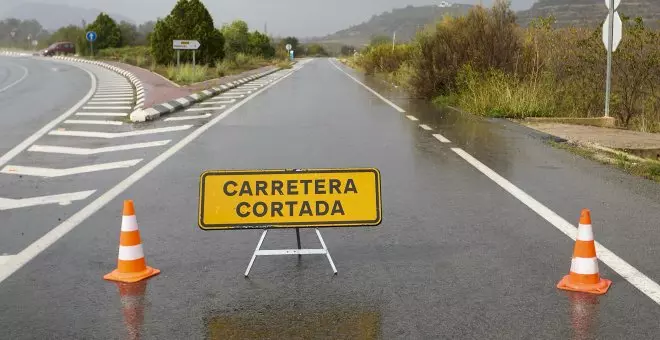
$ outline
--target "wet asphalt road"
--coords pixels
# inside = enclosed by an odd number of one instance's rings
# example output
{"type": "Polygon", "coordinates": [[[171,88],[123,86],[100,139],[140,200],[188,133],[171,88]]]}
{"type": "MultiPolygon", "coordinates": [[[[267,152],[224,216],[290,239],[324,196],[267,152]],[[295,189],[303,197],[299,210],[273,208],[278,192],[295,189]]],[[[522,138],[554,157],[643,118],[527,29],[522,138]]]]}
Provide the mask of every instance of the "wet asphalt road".
{"type": "Polygon", "coordinates": [[[81,100],[89,90],[91,81],[89,75],[79,68],[62,63],[34,59],[29,57],[0,57],[0,154],[4,154],[13,147],[81,100]]]}
{"type": "MultiPolygon", "coordinates": [[[[576,223],[581,208],[592,209],[596,239],[655,281],[660,279],[657,255],[660,189],[657,185],[547,146],[541,135],[506,121],[478,119],[449,110],[437,110],[419,101],[411,100],[375,81],[367,83],[420,120],[414,123],[321,59],[315,61],[253,98],[172,157],[0,284],[0,321],[9,339],[123,339],[136,332],[149,339],[341,338],[356,339],[498,338],[647,339],[660,337],[659,306],[601,262],[601,275],[615,282],[607,295],[596,298],[556,290],[556,282],[568,272],[574,242],[452,152],[449,147],[460,147],[566,219],[576,223]],[[197,228],[198,175],[207,169],[320,168],[329,167],[375,167],[381,170],[384,220],[380,227],[321,230],[340,273],[333,277],[327,261],[322,256],[258,258],[248,280],[242,275],[259,238],[259,231],[202,231],[197,228]],[[134,199],[148,263],[163,272],[145,283],[146,294],[140,304],[142,319],[123,314],[117,286],[100,278],[115,267],[122,199],[134,199]],[[430,134],[441,133],[453,143],[442,144],[430,134]],[[428,124],[434,131],[421,130],[419,123],[428,124]]],[[[271,231],[263,248],[295,247],[294,230],[271,231]]],[[[302,230],[303,246],[318,247],[312,230],[302,230]]],[[[148,127],[169,126],[161,120],[148,127]]],[[[38,223],[23,228],[38,228],[38,223]]]]}

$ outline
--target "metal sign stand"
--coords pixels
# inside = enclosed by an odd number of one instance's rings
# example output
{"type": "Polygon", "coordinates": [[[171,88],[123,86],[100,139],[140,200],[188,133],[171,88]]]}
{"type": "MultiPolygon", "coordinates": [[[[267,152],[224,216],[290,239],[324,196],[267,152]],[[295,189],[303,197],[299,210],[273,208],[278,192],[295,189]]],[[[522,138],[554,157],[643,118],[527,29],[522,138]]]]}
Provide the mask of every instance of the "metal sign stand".
{"type": "Polygon", "coordinates": [[[296,228],[296,233],[298,249],[288,249],[266,250],[260,249],[269,229],[264,230],[254,252],[244,275],[248,277],[251,268],[257,256],[267,256],[290,255],[297,255],[300,257],[303,255],[326,255],[335,276],[337,274],[337,270],[325,243],[319,230],[320,229],[315,229],[318,238],[322,246],[322,249],[302,249],[301,246],[299,228],[296,228]]]}

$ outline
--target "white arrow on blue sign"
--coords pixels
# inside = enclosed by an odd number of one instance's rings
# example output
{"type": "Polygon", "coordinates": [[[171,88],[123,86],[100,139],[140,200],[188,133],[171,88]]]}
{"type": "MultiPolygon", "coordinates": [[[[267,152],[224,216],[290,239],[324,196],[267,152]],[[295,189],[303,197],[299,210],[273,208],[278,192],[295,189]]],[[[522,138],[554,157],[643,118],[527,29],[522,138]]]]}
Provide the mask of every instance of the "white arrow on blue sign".
{"type": "Polygon", "coordinates": [[[86,33],[86,39],[90,42],[94,42],[97,38],[97,33],[93,31],[90,31],[86,33]]]}

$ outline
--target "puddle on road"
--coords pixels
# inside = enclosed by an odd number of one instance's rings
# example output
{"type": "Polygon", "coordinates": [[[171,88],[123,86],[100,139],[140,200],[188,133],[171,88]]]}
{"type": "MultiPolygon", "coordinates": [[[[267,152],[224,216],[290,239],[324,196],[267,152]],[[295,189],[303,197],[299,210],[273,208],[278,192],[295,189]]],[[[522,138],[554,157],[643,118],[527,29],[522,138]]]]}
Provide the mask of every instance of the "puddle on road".
{"type": "Polygon", "coordinates": [[[591,294],[574,292],[566,292],[570,303],[569,308],[569,314],[572,333],[571,340],[589,340],[598,338],[599,318],[600,311],[599,300],[600,296],[591,294]]]}
{"type": "Polygon", "coordinates": [[[118,288],[125,328],[126,330],[124,339],[136,340],[141,338],[142,329],[144,322],[144,318],[146,301],[145,297],[148,280],[144,280],[136,283],[114,283],[118,288]]]}

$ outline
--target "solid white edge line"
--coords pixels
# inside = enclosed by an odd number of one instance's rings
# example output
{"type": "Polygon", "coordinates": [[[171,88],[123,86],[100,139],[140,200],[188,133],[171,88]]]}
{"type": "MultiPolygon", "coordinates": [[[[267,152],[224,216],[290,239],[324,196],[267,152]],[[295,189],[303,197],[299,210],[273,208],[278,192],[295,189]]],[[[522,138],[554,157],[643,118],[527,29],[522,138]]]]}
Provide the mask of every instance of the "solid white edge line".
{"type": "Polygon", "coordinates": [[[338,70],[368,90],[383,101],[392,107],[396,110],[401,113],[407,112],[392,102],[381,95],[377,92],[366,85],[359,80],[340,68],[340,67],[333,62],[331,58],[327,60],[338,70]]]}
{"type": "Polygon", "coordinates": [[[7,90],[16,85],[17,85],[23,81],[27,78],[29,74],[29,70],[25,67],[21,65],[15,64],[19,67],[23,69],[24,73],[21,78],[5,87],[1,89],[0,88],[0,93],[1,93],[7,90]]]}
{"type": "Polygon", "coordinates": [[[251,95],[243,101],[237,104],[194,131],[125,179],[56,227],[52,229],[47,233],[17,254],[12,257],[9,262],[0,268],[0,284],[6,279],[81,223],[102,208],[136,182],[148,174],[158,166],[174,155],[177,152],[196,139],[203,133],[212,127],[249,101],[294,73],[290,72],[276,81],[251,95]]]}
{"type": "MultiPolygon", "coordinates": [[[[451,148],[451,150],[509,193],[573,240],[575,240],[577,229],[574,225],[570,223],[523,191],[460,148],[451,148]]],[[[617,273],[631,284],[659,305],[660,303],[660,285],[654,281],[598,242],[595,242],[598,258],[605,264],[617,273]]]]}
{"type": "Polygon", "coordinates": [[[86,95],[83,98],[67,111],[44,126],[32,135],[3,155],[0,159],[0,167],[4,165],[21,152],[28,148],[28,147],[39,139],[68,117],[77,111],[91,98],[95,91],[97,85],[96,78],[90,71],[82,67],[77,67],[86,72],[91,79],[91,84],[90,89],[86,95]]]}

